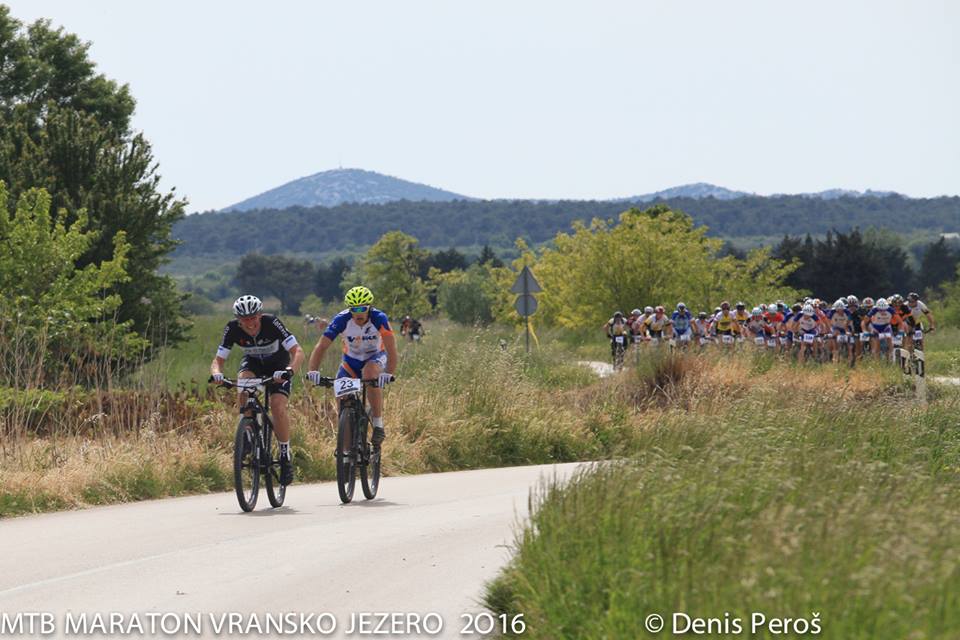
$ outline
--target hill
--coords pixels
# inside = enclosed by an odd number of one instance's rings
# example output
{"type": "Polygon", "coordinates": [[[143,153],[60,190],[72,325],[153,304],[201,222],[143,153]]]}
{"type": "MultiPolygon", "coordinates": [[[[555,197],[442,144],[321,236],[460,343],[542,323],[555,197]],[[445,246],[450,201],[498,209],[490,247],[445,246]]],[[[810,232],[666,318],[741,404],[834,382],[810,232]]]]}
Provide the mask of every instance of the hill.
{"type": "MultiPolygon", "coordinates": [[[[569,230],[573,220],[613,219],[630,205],[624,202],[574,201],[546,202],[520,201],[455,201],[446,202],[400,201],[381,204],[342,204],[335,207],[295,207],[282,210],[259,210],[242,213],[212,212],[188,216],[174,226],[173,236],[182,242],[175,252],[174,261],[192,257],[211,257],[234,260],[248,252],[287,253],[316,256],[333,251],[356,251],[375,242],[385,232],[398,229],[418,238],[422,246],[435,248],[492,246],[509,247],[518,236],[536,244],[552,239],[557,232],[569,230]],[[234,224],[237,215],[242,215],[244,224],[234,224]],[[362,224],[347,224],[343,221],[362,221],[362,224]]],[[[710,235],[733,239],[760,236],[775,238],[788,234],[823,234],[832,229],[846,231],[855,228],[880,227],[903,233],[919,231],[930,234],[960,231],[960,197],[909,199],[896,195],[885,197],[842,197],[826,200],[797,196],[767,197],[750,196],[727,200],[712,198],[677,198],[657,201],[690,214],[697,224],[708,226],[710,235]]]]}
{"type": "Polygon", "coordinates": [[[338,169],[318,173],[295,180],[247,199],[223,209],[223,211],[245,211],[257,209],[283,209],[295,206],[310,207],[318,206],[331,207],[346,203],[379,204],[400,200],[421,201],[448,201],[469,199],[463,195],[373,172],[359,169],[338,169]]]}

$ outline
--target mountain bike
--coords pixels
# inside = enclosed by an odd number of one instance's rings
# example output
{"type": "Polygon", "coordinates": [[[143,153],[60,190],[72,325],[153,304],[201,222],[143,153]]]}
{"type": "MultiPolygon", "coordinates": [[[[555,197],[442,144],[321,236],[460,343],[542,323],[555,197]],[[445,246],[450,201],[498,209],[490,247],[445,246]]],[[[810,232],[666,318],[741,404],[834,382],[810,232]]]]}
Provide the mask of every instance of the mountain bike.
{"type": "Polygon", "coordinates": [[[613,367],[615,371],[619,371],[623,369],[624,361],[624,357],[626,346],[626,336],[622,335],[618,335],[611,338],[613,348],[612,349],[613,367]]]}
{"type": "Polygon", "coordinates": [[[352,502],[358,471],[360,476],[363,494],[367,500],[375,498],[378,491],[381,473],[381,450],[379,446],[373,446],[369,441],[367,435],[370,422],[366,407],[366,387],[371,386],[378,386],[378,379],[338,378],[321,377],[317,386],[333,388],[335,396],[339,402],[339,409],[337,442],[335,450],[338,492],[342,503],[352,502]]]}
{"type": "MultiPolygon", "coordinates": [[[[922,327],[916,326],[912,332],[912,343],[909,354],[906,370],[907,375],[911,375],[915,371],[919,377],[925,377],[925,357],[923,349],[924,331],[922,327]]],[[[932,329],[927,331],[928,334],[932,329]]]]}
{"type": "MultiPolygon", "coordinates": [[[[254,509],[258,500],[261,475],[264,480],[269,501],[272,507],[280,507],[284,504],[286,488],[280,481],[280,458],[279,443],[273,435],[273,424],[269,415],[269,389],[280,384],[271,378],[240,378],[235,381],[224,377],[222,386],[226,388],[236,388],[244,390],[248,397],[240,412],[241,416],[235,434],[233,458],[234,486],[239,505],[245,513],[254,509]],[[262,393],[264,398],[262,404],[259,397],[262,393]]],[[[293,373],[287,372],[282,380],[289,380],[293,373]]],[[[214,381],[212,375],[207,382],[214,381]]]]}

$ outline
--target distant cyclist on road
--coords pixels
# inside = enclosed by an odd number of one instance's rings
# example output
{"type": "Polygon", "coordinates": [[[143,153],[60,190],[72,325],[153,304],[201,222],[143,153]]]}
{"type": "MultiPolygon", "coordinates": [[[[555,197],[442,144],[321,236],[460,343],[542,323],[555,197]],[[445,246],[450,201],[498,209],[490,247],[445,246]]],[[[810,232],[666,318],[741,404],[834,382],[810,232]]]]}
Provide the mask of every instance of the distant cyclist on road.
{"type": "Polygon", "coordinates": [[[394,379],[394,374],[399,361],[396,342],[386,314],[372,306],[374,299],[372,292],[364,286],[357,286],[350,289],[344,297],[348,307],[335,316],[312,351],[309,362],[308,378],[316,385],[320,379],[319,368],[326,352],[339,335],[343,343],[343,357],[336,378],[346,377],[378,380],[378,387],[368,389],[367,395],[371,408],[371,421],[373,426],[372,443],[378,448],[387,435],[383,423],[383,387],[394,379]]]}
{"type": "MultiPolygon", "coordinates": [[[[274,429],[280,448],[281,484],[287,485],[293,482],[292,458],[289,445],[290,437],[290,427],[288,409],[288,399],[291,389],[291,379],[281,382],[284,373],[298,371],[304,358],[304,354],[296,339],[276,316],[262,313],[262,301],[254,295],[243,295],[235,301],[233,308],[236,318],[228,322],[224,330],[222,340],[210,367],[211,376],[218,385],[223,383],[222,368],[234,345],[239,345],[243,353],[238,378],[272,378],[278,384],[269,388],[271,409],[274,429]]],[[[246,393],[240,393],[238,406],[243,407],[246,402],[246,393]]]]}

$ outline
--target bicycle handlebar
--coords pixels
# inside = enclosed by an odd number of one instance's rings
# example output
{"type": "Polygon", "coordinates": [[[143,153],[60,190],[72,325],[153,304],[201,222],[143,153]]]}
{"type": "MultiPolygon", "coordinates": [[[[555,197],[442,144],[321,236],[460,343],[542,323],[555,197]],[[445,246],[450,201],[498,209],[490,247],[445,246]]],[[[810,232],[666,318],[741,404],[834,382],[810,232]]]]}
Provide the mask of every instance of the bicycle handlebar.
{"type": "MultiPolygon", "coordinates": [[[[332,388],[333,385],[336,378],[321,376],[319,382],[313,386],[320,387],[332,388]]],[[[361,381],[364,386],[379,386],[379,378],[374,378],[372,379],[362,379],[361,381]]],[[[391,382],[397,379],[391,373],[391,382]]]]}
{"type": "MultiPolygon", "coordinates": [[[[249,378],[231,379],[224,377],[221,384],[226,388],[252,388],[260,385],[269,386],[279,386],[283,382],[276,382],[272,376],[264,378],[249,378]]],[[[293,378],[293,372],[288,370],[282,375],[282,381],[287,381],[293,378]]],[[[212,375],[208,379],[207,383],[211,383],[215,380],[212,375]]]]}

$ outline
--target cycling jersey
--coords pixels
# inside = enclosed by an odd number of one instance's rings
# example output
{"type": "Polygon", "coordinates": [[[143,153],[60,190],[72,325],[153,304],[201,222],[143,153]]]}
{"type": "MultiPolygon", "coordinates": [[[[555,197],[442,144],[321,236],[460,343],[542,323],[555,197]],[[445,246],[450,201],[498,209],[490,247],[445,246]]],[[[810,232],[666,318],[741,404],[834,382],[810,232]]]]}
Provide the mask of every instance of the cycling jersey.
{"type": "Polygon", "coordinates": [[[830,325],[833,331],[841,332],[845,333],[849,322],[851,321],[851,314],[845,309],[836,310],[834,309],[830,309],[826,313],[830,321],[830,325]]]}
{"type": "Polygon", "coordinates": [[[682,314],[678,311],[674,311],[671,316],[671,321],[675,332],[679,334],[687,333],[690,329],[692,320],[692,316],[689,311],[684,311],[682,314]]]}
{"type": "Polygon", "coordinates": [[[804,333],[817,333],[817,329],[819,325],[819,322],[816,316],[811,316],[800,314],[797,323],[799,329],[804,333]]]}
{"type": "Polygon", "coordinates": [[[383,351],[382,335],[392,335],[392,331],[386,314],[378,309],[371,307],[368,314],[367,322],[361,326],[355,322],[349,309],[340,312],[332,320],[323,335],[331,340],[335,340],[338,335],[342,337],[344,356],[359,361],[365,361],[374,357],[383,351]]]}
{"type": "Polygon", "coordinates": [[[624,335],[628,333],[628,323],[624,320],[615,321],[612,317],[607,323],[607,332],[608,336],[624,335]]]}
{"type": "Polygon", "coordinates": [[[652,332],[662,332],[663,328],[670,323],[670,319],[664,314],[656,315],[656,314],[647,318],[645,322],[646,327],[652,332]]]}
{"type": "Polygon", "coordinates": [[[758,336],[764,332],[764,326],[765,324],[762,318],[755,319],[751,318],[744,326],[753,336],[758,336]]]}
{"type": "Polygon", "coordinates": [[[743,325],[750,321],[751,317],[749,313],[745,311],[739,311],[739,310],[734,313],[734,319],[738,324],[743,325]]]}
{"type": "Polygon", "coordinates": [[[298,344],[296,339],[276,316],[263,313],[259,332],[254,337],[245,332],[236,318],[226,324],[221,342],[217,350],[217,356],[225,360],[229,355],[234,345],[239,345],[244,355],[244,363],[251,362],[265,366],[269,364],[275,370],[284,369],[290,362],[289,351],[298,344]]]}
{"type": "Polygon", "coordinates": [[[723,311],[722,311],[715,315],[713,321],[718,333],[728,333],[731,331],[734,321],[734,317],[728,313],[725,315],[723,311]]]}
{"type": "Polygon", "coordinates": [[[928,307],[923,302],[918,300],[915,306],[909,306],[909,304],[904,305],[908,310],[909,313],[912,318],[912,325],[918,325],[923,318],[923,315],[929,312],[928,307]]]}
{"type": "Polygon", "coordinates": [[[893,314],[889,309],[883,310],[875,307],[868,314],[870,324],[873,329],[878,332],[884,332],[889,329],[889,327],[893,318],[893,314]]]}

